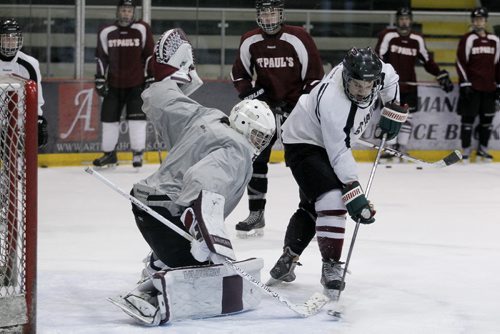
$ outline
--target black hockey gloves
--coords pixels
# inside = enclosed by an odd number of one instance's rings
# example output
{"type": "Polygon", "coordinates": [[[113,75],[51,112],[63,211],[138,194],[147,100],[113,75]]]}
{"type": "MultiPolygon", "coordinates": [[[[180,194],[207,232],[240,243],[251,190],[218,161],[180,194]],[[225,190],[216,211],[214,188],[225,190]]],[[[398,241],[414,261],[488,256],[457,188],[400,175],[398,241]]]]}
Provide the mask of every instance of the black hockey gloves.
{"type": "Polygon", "coordinates": [[[95,78],[95,88],[99,96],[104,97],[108,94],[108,87],[106,81],[106,79],[102,76],[96,75],[95,78]]]}
{"type": "Polygon", "coordinates": [[[459,92],[460,94],[460,98],[464,100],[468,100],[472,97],[473,93],[473,89],[470,82],[465,82],[460,84],[460,88],[459,92]]]}
{"type": "Polygon", "coordinates": [[[263,88],[257,86],[246,92],[245,93],[239,94],[239,98],[243,100],[248,100],[257,99],[262,101],[266,101],[267,97],[263,88]]]}
{"type": "Polygon", "coordinates": [[[151,85],[151,84],[155,82],[155,78],[153,77],[145,77],[145,80],[143,86],[143,90],[144,90],[148,89],[151,85]]]}
{"type": "Polygon", "coordinates": [[[378,126],[375,136],[378,138],[382,138],[383,134],[387,134],[387,140],[391,140],[397,136],[403,123],[405,122],[408,116],[408,105],[401,106],[395,103],[387,103],[382,110],[381,115],[378,126]]]}
{"type": "Polygon", "coordinates": [[[47,123],[46,119],[42,116],[38,115],[38,148],[42,148],[47,144],[48,140],[48,134],[47,123]]]}
{"type": "Polygon", "coordinates": [[[374,216],[376,212],[373,207],[367,199],[358,181],[355,181],[342,189],[342,198],[345,204],[349,214],[354,221],[358,221],[363,224],[370,224],[376,221],[375,220],[374,216]]]}
{"type": "Polygon", "coordinates": [[[450,79],[449,72],[445,70],[441,70],[437,76],[436,75],[436,79],[443,90],[447,93],[453,91],[454,86],[450,79]]]}

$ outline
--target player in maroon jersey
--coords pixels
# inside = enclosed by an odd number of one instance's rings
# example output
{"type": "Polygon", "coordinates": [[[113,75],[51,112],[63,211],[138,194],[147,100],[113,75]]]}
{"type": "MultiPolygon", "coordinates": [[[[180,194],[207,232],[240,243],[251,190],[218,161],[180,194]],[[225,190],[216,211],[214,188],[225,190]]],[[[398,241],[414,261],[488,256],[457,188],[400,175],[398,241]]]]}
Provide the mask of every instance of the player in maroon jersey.
{"type": "Polygon", "coordinates": [[[267,102],[275,114],[277,121],[277,131],[271,143],[255,160],[253,166],[253,175],[248,187],[250,215],[235,226],[239,236],[244,237],[251,235],[262,235],[265,223],[264,213],[268,183],[267,177],[268,167],[272,146],[280,132],[279,128],[296,104],[301,94],[307,93],[322,79],[324,72],[321,59],[315,43],[311,37],[303,28],[284,24],[284,0],[256,0],[258,28],[251,30],[242,36],[238,56],[232,68],[231,77],[241,99],[258,99],[267,102]],[[252,82],[254,74],[256,78],[254,85],[252,82]]]}
{"type": "Polygon", "coordinates": [[[500,40],[496,35],[486,31],[485,27],[488,16],[488,10],[484,7],[477,7],[471,13],[472,31],[465,34],[460,40],[457,51],[457,59],[456,66],[459,77],[460,87],[460,92],[457,111],[461,117],[461,144],[463,152],[463,161],[468,162],[471,152],[471,140],[475,118],[479,115],[479,125],[478,129],[479,141],[477,152],[477,157],[490,162],[493,158],[487,151],[488,144],[492,128],[492,123],[495,112],[495,100],[500,98],[500,64],[499,60],[500,46],[500,40]]]}
{"type": "MultiPolygon", "coordinates": [[[[424,39],[421,34],[412,31],[412,13],[410,9],[406,7],[402,7],[396,11],[396,27],[383,30],[379,35],[378,41],[374,51],[381,57],[384,62],[389,63],[394,67],[400,78],[400,93],[401,105],[408,104],[410,113],[415,113],[418,109],[418,91],[415,83],[417,79],[415,69],[417,61],[423,63],[425,70],[429,73],[435,76],[437,81],[444,91],[448,93],[453,90],[453,85],[450,79],[449,74],[446,70],[441,70],[435,62],[426,47],[424,39]]],[[[404,152],[409,141],[413,127],[410,114],[406,122],[402,127],[400,132],[395,142],[395,148],[404,152]]],[[[384,155],[386,158],[392,157],[384,155]]]]}
{"type": "Polygon", "coordinates": [[[126,105],[126,117],[128,124],[131,148],[133,152],[133,167],[142,167],[142,157],[146,141],[146,117],[141,109],[142,105],[141,92],[154,81],[151,63],[154,45],[153,36],[150,26],[143,21],[134,19],[135,9],[135,0],[119,0],[117,8],[117,20],[113,23],[99,28],[96,55],[97,68],[95,78],[96,92],[103,97],[101,113],[102,129],[102,149],[105,155],[93,161],[94,165],[100,167],[117,163],[116,148],[119,136],[121,111],[126,105]]]}

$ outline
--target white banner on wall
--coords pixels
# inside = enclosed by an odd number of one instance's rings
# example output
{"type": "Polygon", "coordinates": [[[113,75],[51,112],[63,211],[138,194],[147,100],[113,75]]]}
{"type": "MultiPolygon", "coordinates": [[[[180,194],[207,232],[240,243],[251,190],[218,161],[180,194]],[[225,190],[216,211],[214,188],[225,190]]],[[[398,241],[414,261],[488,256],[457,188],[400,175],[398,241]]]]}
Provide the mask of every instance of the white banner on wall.
{"type": "MultiPolygon", "coordinates": [[[[418,112],[412,114],[413,129],[408,147],[411,150],[449,150],[461,148],[460,139],[460,116],[456,113],[458,98],[458,86],[452,92],[447,94],[438,87],[427,87],[419,86],[419,93],[420,107],[418,112]]],[[[493,128],[488,149],[495,150],[500,150],[500,113],[497,113],[493,121],[493,128]]],[[[368,140],[372,140],[375,127],[378,122],[378,117],[375,117],[370,126],[363,135],[363,139],[368,140]]],[[[477,132],[474,137],[472,146],[474,149],[477,145],[477,132]]],[[[352,148],[359,149],[366,149],[361,146],[355,144],[352,148]]],[[[478,117],[476,120],[476,127],[478,122],[478,117]]]]}

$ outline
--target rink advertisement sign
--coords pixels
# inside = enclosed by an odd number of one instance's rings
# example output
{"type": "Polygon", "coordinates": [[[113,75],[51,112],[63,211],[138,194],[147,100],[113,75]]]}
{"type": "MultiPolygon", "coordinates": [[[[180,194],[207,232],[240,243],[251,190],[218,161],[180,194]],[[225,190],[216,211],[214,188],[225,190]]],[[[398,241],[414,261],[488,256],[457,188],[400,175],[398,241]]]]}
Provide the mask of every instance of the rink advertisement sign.
{"type": "MultiPolygon", "coordinates": [[[[43,83],[45,103],[44,112],[49,124],[49,144],[41,153],[70,153],[101,152],[101,131],[100,112],[101,98],[95,93],[93,81],[73,81],[52,81],[43,83]]],[[[420,150],[448,150],[460,148],[460,117],[456,113],[458,97],[458,86],[449,94],[444,93],[441,89],[432,87],[419,87],[419,93],[420,107],[418,112],[412,114],[413,129],[409,149],[420,150]]],[[[231,82],[206,82],[192,97],[202,104],[228,112],[238,100],[231,82]],[[217,92],[218,98],[213,100],[214,92],[217,92]]],[[[493,124],[493,128],[489,148],[495,150],[500,150],[500,115],[496,114],[493,124]]],[[[154,151],[159,148],[163,150],[164,146],[156,137],[152,124],[148,124],[147,131],[147,151],[154,151]]],[[[117,150],[126,151],[130,150],[128,135],[128,125],[126,121],[122,121],[120,127],[120,138],[117,150]]],[[[378,111],[374,111],[374,116],[362,137],[372,141],[375,127],[378,121],[378,111]]],[[[367,149],[360,146],[354,145],[354,149],[367,149]]],[[[477,143],[477,137],[473,146],[477,143]]],[[[281,149],[279,145],[275,148],[281,149]]]]}

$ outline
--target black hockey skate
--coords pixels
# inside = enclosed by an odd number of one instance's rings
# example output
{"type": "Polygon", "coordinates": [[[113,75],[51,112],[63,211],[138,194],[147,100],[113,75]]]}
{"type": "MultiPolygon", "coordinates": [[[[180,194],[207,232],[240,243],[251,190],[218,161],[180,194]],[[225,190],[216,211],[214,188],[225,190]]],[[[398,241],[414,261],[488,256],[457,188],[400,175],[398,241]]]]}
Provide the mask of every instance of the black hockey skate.
{"type": "Polygon", "coordinates": [[[143,163],[143,151],[134,151],[133,153],[133,157],[132,164],[134,168],[138,168],[142,167],[143,163]]]}
{"type": "Polygon", "coordinates": [[[264,214],[264,210],[260,210],[256,211],[251,211],[248,217],[244,220],[236,224],[235,228],[236,228],[238,238],[257,237],[263,236],[264,232],[263,227],[264,229],[265,223],[264,214]]]}
{"type": "Polygon", "coordinates": [[[344,290],[345,286],[345,282],[342,282],[343,272],[344,274],[344,269],[342,266],[343,262],[338,262],[334,260],[323,260],[322,269],[322,275],[320,281],[324,288],[324,294],[328,296],[333,300],[336,300],[338,295],[339,290],[344,290]]]}
{"type": "Polygon", "coordinates": [[[299,259],[299,255],[293,252],[289,247],[285,247],[284,252],[273,267],[270,272],[271,277],[266,284],[271,286],[283,282],[291,282],[295,280],[296,276],[294,270],[297,265],[302,266],[298,261],[299,259]]]}
{"type": "Polygon", "coordinates": [[[93,165],[96,167],[101,167],[99,168],[105,167],[109,167],[116,166],[118,163],[116,151],[112,151],[110,152],[104,152],[103,156],[93,161],[93,165]]]}
{"type": "Polygon", "coordinates": [[[479,162],[479,161],[488,162],[492,162],[493,160],[493,156],[487,152],[486,148],[482,147],[480,147],[477,151],[476,157],[476,161],[479,162]]]}

